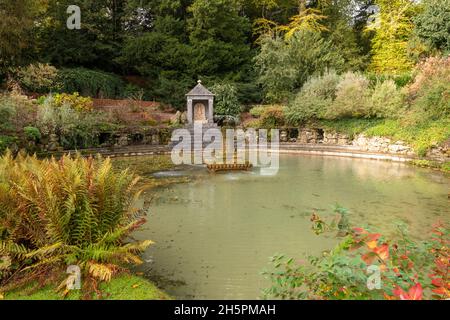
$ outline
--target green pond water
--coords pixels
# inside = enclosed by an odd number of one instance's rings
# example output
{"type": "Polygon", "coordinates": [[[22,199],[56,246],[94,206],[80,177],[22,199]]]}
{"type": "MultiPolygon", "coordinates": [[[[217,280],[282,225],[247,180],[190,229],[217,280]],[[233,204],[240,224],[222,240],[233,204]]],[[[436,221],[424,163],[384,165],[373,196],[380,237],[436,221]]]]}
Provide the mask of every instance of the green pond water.
{"type": "MultiPolygon", "coordinates": [[[[333,237],[317,237],[311,230],[310,216],[315,210],[323,217],[332,217],[333,206],[337,203],[349,209],[351,223],[358,226],[367,226],[391,236],[395,231],[396,221],[402,221],[409,225],[410,232],[415,238],[429,235],[432,224],[439,220],[450,222],[450,203],[448,199],[450,179],[443,174],[398,163],[356,159],[289,155],[281,155],[279,175],[269,177],[253,172],[210,174],[203,168],[193,167],[185,171],[177,171],[174,176],[187,175],[195,177],[191,182],[154,190],[143,196],[153,200],[145,229],[136,234],[136,239],[150,239],[157,242],[143,254],[146,261],[138,270],[176,298],[193,299],[257,299],[261,297],[261,289],[268,286],[268,282],[260,273],[269,266],[269,258],[278,252],[300,258],[305,254],[318,254],[323,250],[332,248],[336,241],[333,237]]],[[[173,174],[163,172],[156,176],[165,176],[173,174]]]]}

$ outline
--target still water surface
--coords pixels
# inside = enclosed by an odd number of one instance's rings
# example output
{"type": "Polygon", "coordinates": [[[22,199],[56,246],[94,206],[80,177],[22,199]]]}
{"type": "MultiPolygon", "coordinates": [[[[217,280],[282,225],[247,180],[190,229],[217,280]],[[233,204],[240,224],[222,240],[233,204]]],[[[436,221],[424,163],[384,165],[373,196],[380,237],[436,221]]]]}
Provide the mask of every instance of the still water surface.
{"type": "MultiPolygon", "coordinates": [[[[404,164],[355,159],[290,155],[281,155],[279,174],[273,177],[261,176],[255,172],[241,173],[209,174],[202,168],[193,168],[185,173],[196,177],[191,183],[174,185],[157,190],[157,197],[153,199],[147,225],[135,237],[139,239],[153,239],[156,243],[143,254],[146,263],[138,269],[175,298],[194,299],[256,299],[260,297],[261,289],[269,285],[260,273],[268,266],[269,257],[281,253],[300,258],[305,254],[315,254],[332,247],[335,241],[332,237],[318,237],[311,232],[310,214],[315,212],[324,217],[331,216],[334,205],[338,203],[349,209],[352,225],[369,226],[388,235],[394,233],[396,221],[402,221],[408,224],[413,236],[422,237],[428,234],[433,223],[439,220],[450,222],[450,203],[447,196],[450,188],[450,178],[440,173],[408,166],[404,164]]],[[[153,190],[147,197],[154,197],[153,190]]]]}

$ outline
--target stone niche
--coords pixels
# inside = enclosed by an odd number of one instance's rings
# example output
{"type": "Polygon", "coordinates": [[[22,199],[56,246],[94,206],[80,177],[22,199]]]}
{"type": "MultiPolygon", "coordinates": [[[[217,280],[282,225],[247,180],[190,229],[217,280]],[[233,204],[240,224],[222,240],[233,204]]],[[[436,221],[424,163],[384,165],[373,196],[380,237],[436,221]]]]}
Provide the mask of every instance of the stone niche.
{"type": "Polygon", "coordinates": [[[201,80],[199,80],[197,86],[193,89],[186,95],[187,99],[187,121],[189,125],[198,124],[198,123],[206,125],[207,124],[214,124],[214,94],[202,85],[201,80]]]}
{"type": "Polygon", "coordinates": [[[301,128],[298,135],[297,142],[303,144],[314,144],[323,143],[324,137],[324,132],[322,129],[310,128],[301,128]]]}
{"type": "Polygon", "coordinates": [[[299,132],[300,131],[296,128],[286,128],[281,130],[280,131],[280,142],[285,143],[289,142],[292,143],[296,143],[298,138],[299,132]]]}

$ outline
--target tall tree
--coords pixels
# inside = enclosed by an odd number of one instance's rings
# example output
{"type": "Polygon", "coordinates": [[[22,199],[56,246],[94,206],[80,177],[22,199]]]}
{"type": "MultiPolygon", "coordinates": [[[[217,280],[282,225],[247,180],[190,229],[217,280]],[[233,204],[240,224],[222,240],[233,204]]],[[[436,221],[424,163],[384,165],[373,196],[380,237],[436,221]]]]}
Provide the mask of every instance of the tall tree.
{"type": "Polygon", "coordinates": [[[359,46],[358,39],[361,30],[358,30],[356,22],[356,18],[366,1],[356,0],[322,0],[317,2],[316,7],[327,17],[324,21],[327,31],[322,33],[326,38],[330,39],[342,55],[349,69],[357,70],[364,69],[368,63],[367,51],[365,56],[363,48],[359,46]]]}
{"type": "Polygon", "coordinates": [[[195,0],[193,4],[188,8],[191,15],[188,21],[190,38],[190,42],[193,48],[194,54],[192,63],[193,71],[196,75],[211,75],[220,76],[238,70],[251,61],[249,40],[251,33],[251,27],[249,19],[242,15],[242,7],[240,1],[236,0],[195,0]]]}
{"type": "Polygon", "coordinates": [[[378,20],[372,25],[375,30],[375,35],[372,42],[373,48],[373,54],[370,69],[375,72],[380,73],[386,73],[397,74],[402,73],[411,69],[413,65],[413,61],[408,56],[408,41],[413,29],[413,24],[412,19],[415,13],[416,6],[413,0],[375,0],[380,9],[378,20]]]}
{"type": "Polygon", "coordinates": [[[40,29],[42,41],[42,54],[41,56],[59,66],[78,66],[80,65],[93,68],[100,68],[112,71],[117,67],[111,62],[116,58],[123,39],[123,24],[124,8],[126,0],[50,0],[49,9],[46,15],[45,22],[40,29]],[[78,5],[81,10],[81,30],[71,30],[67,28],[66,23],[68,16],[67,11],[68,5],[78,5]]]}
{"type": "Polygon", "coordinates": [[[26,61],[29,57],[29,53],[34,50],[35,39],[33,31],[39,12],[45,10],[47,3],[43,0],[18,0],[14,1],[8,0],[0,0],[0,74],[7,72],[9,68],[20,64],[26,61]]]}
{"type": "MultiPolygon", "coordinates": [[[[287,23],[280,23],[275,20],[271,20],[263,16],[254,21],[254,34],[258,37],[257,41],[262,37],[269,35],[275,37],[282,34],[287,40],[297,32],[306,30],[319,32],[328,31],[324,24],[324,20],[327,19],[318,8],[310,4],[305,0],[296,0],[296,9],[288,19],[287,23]]],[[[278,8],[280,5],[275,2],[270,5],[274,8],[278,8]]]]}
{"type": "Polygon", "coordinates": [[[265,92],[266,100],[272,102],[280,102],[289,98],[298,91],[298,90],[311,75],[323,72],[328,69],[334,69],[341,72],[345,69],[344,60],[342,56],[330,40],[325,39],[317,32],[304,30],[295,33],[292,37],[286,40],[280,39],[273,39],[269,37],[264,38],[260,52],[255,59],[257,69],[259,73],[259,80],[265,92]]]}
{"type": "Polygon", "coordinates": [[[436,49],[447,53],[450,52],[450,0],[423,0],[423,11],[414,19],[415,25],[415,34],[433,49],[436,49]]]}

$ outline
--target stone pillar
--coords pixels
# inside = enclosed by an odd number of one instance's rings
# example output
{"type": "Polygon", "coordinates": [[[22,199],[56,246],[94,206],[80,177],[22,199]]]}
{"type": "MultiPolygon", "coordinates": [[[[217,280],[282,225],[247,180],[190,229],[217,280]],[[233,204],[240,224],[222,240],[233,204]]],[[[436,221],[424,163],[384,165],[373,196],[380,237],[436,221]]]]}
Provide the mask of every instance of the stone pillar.
{"type": "Polygon", "coordinates": [[[214,99],[209,99],[208,102],[208,119],[207,117],[208,123],[213,123],[214,121],[214,99]]]}
{"type": "Polygon", "coordinates": [[[193,101],[192,99],[188,99],[187,110],[187,119],[189,124],[193,124],[193,101]]]}

